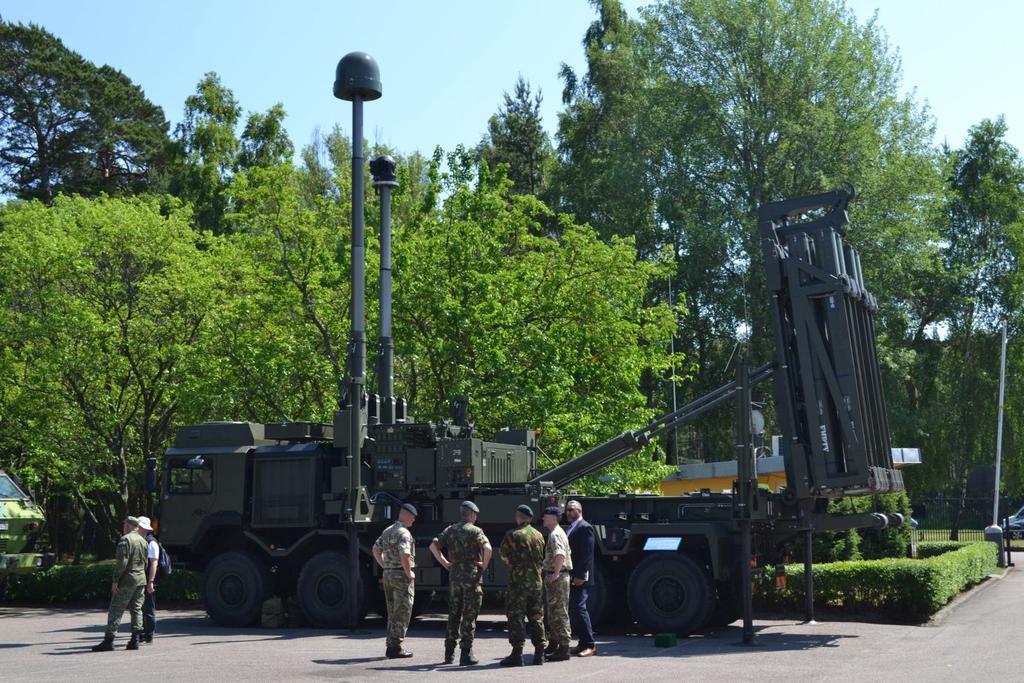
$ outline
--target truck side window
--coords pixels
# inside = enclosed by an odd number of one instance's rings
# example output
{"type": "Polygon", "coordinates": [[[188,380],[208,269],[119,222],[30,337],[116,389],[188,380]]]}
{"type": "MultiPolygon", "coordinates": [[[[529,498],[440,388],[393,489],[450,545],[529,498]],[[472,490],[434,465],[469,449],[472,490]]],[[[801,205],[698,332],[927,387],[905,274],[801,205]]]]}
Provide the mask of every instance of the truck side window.
{"type": "Polygon", "coordinates": [[[212,492],[212,483],[213,475],[211,465],[207,464],[201,468],[187,468],[185,462],[172,464],[169,469],[168,486],[168,494],[208,494],[212,492]]]}

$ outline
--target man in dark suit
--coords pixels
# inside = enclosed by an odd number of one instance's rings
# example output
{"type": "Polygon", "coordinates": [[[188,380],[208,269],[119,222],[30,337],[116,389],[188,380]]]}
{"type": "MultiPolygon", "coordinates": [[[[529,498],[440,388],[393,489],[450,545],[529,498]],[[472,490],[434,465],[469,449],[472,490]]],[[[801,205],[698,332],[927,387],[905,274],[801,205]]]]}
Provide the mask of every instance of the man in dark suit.
{"type": "Polygon", "coordinates": [[[571,627],[579,639],[577,647],[573,649],[572,653],[582,657],[595,655],[597,651],[587,606],[588,596],[588,588],[593,585],[595,535],[593,527],[584,519],[581,504],[575,500],[570,500],[567,504],[565,513],[570,526],[567,532],[573,564],[570,587],[569,606],[571,627]]]}

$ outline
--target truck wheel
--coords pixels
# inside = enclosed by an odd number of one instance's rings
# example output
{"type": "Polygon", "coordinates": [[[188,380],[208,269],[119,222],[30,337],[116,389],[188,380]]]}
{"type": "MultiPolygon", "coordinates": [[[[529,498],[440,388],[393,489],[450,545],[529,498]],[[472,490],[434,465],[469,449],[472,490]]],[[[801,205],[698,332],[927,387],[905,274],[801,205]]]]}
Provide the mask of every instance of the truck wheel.
{"type": "MultiPolygon", "coordinates": [[[[413,606],[411,614],[413,618],[418,617],[430,612],[433,605],[434,596],[434,592],[427,590],[417,590],[415,594],[413,606]]],[[[447,597],[444,604],[447,609],[447,597]]]]}
{"type": "Polygon", "coordinates": [[[269,569],[255,558],[244,552],[230,551],[215,557],[204,572],[202,592],[207,611],[216,623],[223,626],[247,626],[257,622],[260,616],[263,602],[269,597],[272,584],[269,569]]]}
{"type": "Polygon", "coordinates": [[[716,606],[707,623],[711,626],[720,627],[729,625],[742,616],[742,599],[740,587],[734,582],[716,582],[717,594],[716,606]]]}
{"type": "MultiPolygon", "coordinates": [[[[348,626],[351,594],[349,583],[348,560],[346,555],[339,552],[327,551],[315,555],[304,564],[299,574],[297,585],[297,595],[302,611],[309,622],[318,627],[331,628],[348,626]]],[[[361,575],[356,595],[359,602],[359,618],[364,618],[366,611],[363,586],[367,583],[361,575]]]]}
{"type": "Polygon", "coordinates": [[[648,556],[637,565],[629,580],[627,594],[630,610],[639,623],[652,633],[673,632],[685,636],[702,627],[706,622],[715,604],[714,586],[704,569],[690,558],[681,554],[659,553],[648,556]]]}
{"type": "Polygon", "coordinates": [[[610,572],[601,562],[595,562],[593,566],[594,575],[592,585],[588,591],[587,610],[590,616],[592,626],[597,628],[611,622],[615,587],[612,584],[610,572]]]}

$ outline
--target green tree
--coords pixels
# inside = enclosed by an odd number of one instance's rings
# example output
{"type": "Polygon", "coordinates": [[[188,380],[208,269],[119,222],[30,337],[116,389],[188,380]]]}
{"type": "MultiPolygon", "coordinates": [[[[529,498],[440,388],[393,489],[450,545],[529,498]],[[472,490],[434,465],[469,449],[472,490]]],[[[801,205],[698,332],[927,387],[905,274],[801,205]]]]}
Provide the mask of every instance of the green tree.
{"type": "MultiPolygon", "coordinates": [[[[630,21],[615,0],[595,2],[600,16],[585,36],[588,72],[581,78],[566,70],[567,108],[559,125],[560,189],[564,205],[604,234],[635,234],[640,254],[654,253],[668,244],[676,255],[675,286],[687,296],[689,312],[678,341],[697,368],[690,394],[699,395],[729,380],[728,366],[740,327],[750,330],[749,351],[756,361],[770,357],[772,343],[755,209],[765,202],[822,191],[852,181],[861,197],[851,208],[850,239],[862,249],[868,284],[883,304],[879,325],[897,332],[884,356],[896,377],[908,374],[907,336],[930,314],[927,290],[941,264],[927,207],[941,196],[939,168],[930,146],[931,125],[926,113],[901,93],[898,61],[873,20],[860,25],[849,10],[826,0],[670,0],[642,10],[640,21],[630,21]]],[[[711,459],[730,452],[729,416],[724,413],[694,428],[695,455],[711,459]]]]}
{"type": "Polygon", "coordinates": [[[532,96],[529,84],[520,76],[515,83],[513,94],[504,93],[504,105],[488,120],[488,131],[479,147],[482,156],[492,171],[500,164],[508,164],[508,176],[513,184],[513,192],[541,196],[546,188],[546,176],[550,171],[550,165],[553,160],[553,151],[540,115],[542,96],[539,91],[532,96]]]}
{"type": "Polygon", "coordinates": [[[191,347],[199,340],[220,288],[211,263],[216,250],[189,226],[190,214],[173,203],[162,205],[155,199],[94,199],[57,197],[51,209],[37,202],[8,205],[3,211],[0,238],[0,333],[5,341],[3,411],[9,425],[4,438],[16,444],[34,479],[46,481],[50,494],[63,493],[76,499],[96,524],[114,534],[127,511],[143,509],[139,477],[145,456],[157,454],[169,440],[177,417],[179,391],[191,362],[191,347]]]}
{"type": "Polygon", "coordinates": [[[199,404],[206,402],[213,414],[267,421],[310,419],[329,420],[336,405],[344,378],[348,331],[349,291],[348,281],[349,261],[346,249],[340,261],[338,247],[347,214],[346,208],[322,196],[308,203],[303,196],[303,176],[289,163],[267,168],[257,167],[236,175],[230,191],[231,201],[241,209],[228,217],[232,231],[230,257],[222,266],[230,276],[225,306],[218,311],[206,349],[210,357],[218,359],[199,381],[203,386],[194,393],[199,404]]]}
{"type": "Polygon", "coordinates": [[[264,114],[256,112],[250,113],[241,137],[237,165],[241,170],[256,167],[269,167],[289,162],[295,150],[284,126],[286,114],[282,104],[277,103],[264,114]]]}
{"type": "MultiPolygon", "coordinates": [[[[965,500],[969,476],[976,467],[993,465],[997,400],[1000,320],[1007,319],[1019,325],[1021,310],[1019,265],[1024,248],[1024,166],[1016,149],[1006,142],[1006,124],[1001,118],[983,121],[970,129],[964,148],[950,153],[947,200],[940,224],[944,270],[947,276],[943,287],[932,292],[941,314],[927,343],[929,355],[921,409],[931,427],[927,434],[930,455],[915,478],[936,491],[947,490],[965,500]]],[[[1020,458],[1012,430],[1007,431],[1005,444],[1008,469],[1020,458]]]]}
{"type": "Polygon", "coordinates": [[[642,26],[630,20],[618,0],[591,0],[599,15],[586,31],[583,42],[588,71],[580,76],[563,63],[561,73],[564,82],[563,101],[566,109],[560,114],[556,138],[560,163],[554,174],[554,206],[593,226],[604,240],[615,234],[633,236],[641,256],[648,258],[658,253],[665,240],[661,239],[655,216],[656,179],[654,174],[658,153],[660,127],[655,125],[654,117],[660,114],[650,96],[648,65],[643,62],[637,47],[642,26]]]}
{"type": "Polygon", "coordinates": [[[111,195],[136,193],[160,187],[163,180],[162,170],[169,155],[168,125],[161,109],[150,102],[140,88],[121,72],[108,66],[97,67],[65,47],[61,41],[43,29],[33,25],[12,24],[0,21],[0,174],[4,177],[2,189],[24,199],[36,198],[49,202],[60,192],[93,195],[103,192],[111,195]]]}
{"type": "Polygon", "coordinates": [[[225,230],[224,215],[227,210],[227,191],[236,162],[240,143],[236,131],[241,114],[241,109],[231,90],[224,86],[216,73],[208,72],[199,83],[195,93],[186,99],[183,121],[177,127],[176,136],[185,159],[172,188],[177,195],[193,203],[198,227],[220,234],[225,230]]]}
{"type": "MultiPolygon", "coordinates": [[[[590,228],[574,224],[566,215],[559,218],[559,239],[538,235],[541,222],[552,218],[550,210],[532,196],[513,194],[511,181],[499,173],[493,176],[461,150],[447,158],[447,172],[437,176],[444,201],[438,212],[423,215],[417,223],[403,226],[395,242],[395,265],[402,275],[395,297],[396,376],[418,415],[445,415],[451,397],[467,393],[478,426],[487,433],[505,426],[534,425],[542,429],[544,447],[556,462],[566,460],[628,428],[645,424],[653,415],[638,385],[646,369],[662,370],[670,363],[665,344],[675,318],[666,305],[647,306],[643,298],[651,280],[664,275],[664,261],[638,262],[630,238],[601,242],[590,228]]],[[[655,487],[664,471],[647,456],[637,455],[610,468],[608,480],[589,482],[590,490],[655,487]]]]}

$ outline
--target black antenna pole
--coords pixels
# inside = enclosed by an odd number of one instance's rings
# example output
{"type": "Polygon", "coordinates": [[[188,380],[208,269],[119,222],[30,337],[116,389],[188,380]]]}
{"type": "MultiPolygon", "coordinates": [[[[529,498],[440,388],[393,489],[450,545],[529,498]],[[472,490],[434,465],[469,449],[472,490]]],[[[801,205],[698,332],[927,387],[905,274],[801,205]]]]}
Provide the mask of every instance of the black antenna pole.
{"type": "Polygon", "coordinates": [[[396,420],[395,410],[393,356],[394,350],[392,335],[391,222],[391,191],[399,186],[396,178],[396,164],[393,158],[383,154],[370,161],[370,168],[373,179],[373,186],[380,192],[381,198],[380,209],[381,213],[380,236],[380,333],[376,373],[377,382],[381,403],[380,424],[393,424],[396,420]]]}
{"type": "Polygon", "coordinates": [[[362,52],[353,52],[344,56],[337,65],[334,86],[334,97],[352,102],[353,123],[352,132],[352,163],[351,314],[351,330],[348,391],[349,429],[346,461],[349,475],[349,491],[347,496],[350,628],[357,628],[359,619],[360,585],[360,565],[357,520],[360,516],[359,501],[361,490],[361,452],[365,427],[364,414],[366,369],[364,200],[363,125],[363,102],[378,99],[382,93],[378,66],[371,56],[362,52]]]}

